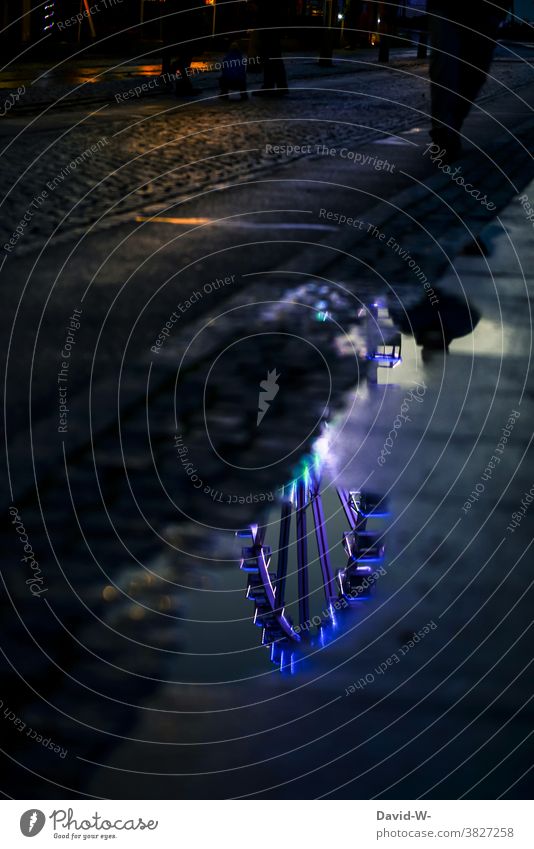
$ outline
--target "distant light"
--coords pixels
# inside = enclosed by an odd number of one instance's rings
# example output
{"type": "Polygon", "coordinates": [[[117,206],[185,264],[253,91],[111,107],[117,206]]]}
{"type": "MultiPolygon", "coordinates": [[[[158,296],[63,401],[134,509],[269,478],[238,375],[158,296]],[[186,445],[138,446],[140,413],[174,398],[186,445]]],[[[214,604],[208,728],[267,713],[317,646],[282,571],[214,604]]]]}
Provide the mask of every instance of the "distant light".
{"type": "Polygon", "coordinates": [[[164,223],[178,225],[192,225],[190,226],[206,224],[211,222],[210,218],[197,217],[187,218],[167,216],[145,216],[137,215],[134,220],[137,222],[164,223]]]}
{"type": "Polygon", "coordinates": [[[129,612],[129,618],[135,621],[142,620],[145,616],[145,610],[141,607],[137,605],[131,605],[129,612]]]}

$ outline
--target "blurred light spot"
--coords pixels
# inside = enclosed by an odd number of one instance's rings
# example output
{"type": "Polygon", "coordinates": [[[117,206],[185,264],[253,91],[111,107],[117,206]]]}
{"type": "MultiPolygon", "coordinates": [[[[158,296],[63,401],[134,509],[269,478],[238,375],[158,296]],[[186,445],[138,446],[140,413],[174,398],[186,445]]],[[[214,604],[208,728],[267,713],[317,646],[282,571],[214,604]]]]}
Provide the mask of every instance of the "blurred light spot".
{"type": "Polygon", "coordinates": [[[135,217],[135,222],[141,222],[164,223],[178,225],[196,225],[207,224],[211,222],[211,219],[198,217],[199,218],[190,218],[172,217],[162,216],[148,217],[139,215],[135,217]]]}

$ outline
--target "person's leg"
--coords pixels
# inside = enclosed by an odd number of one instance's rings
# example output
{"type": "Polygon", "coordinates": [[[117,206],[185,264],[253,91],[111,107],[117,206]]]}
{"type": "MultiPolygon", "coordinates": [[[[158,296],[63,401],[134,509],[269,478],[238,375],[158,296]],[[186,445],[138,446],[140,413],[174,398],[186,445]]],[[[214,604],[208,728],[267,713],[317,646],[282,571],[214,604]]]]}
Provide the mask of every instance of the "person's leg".
{"type": "Polygon", "coordinates": [[[287,81],[284,61],[282,57],[280,38],[278,32],[272,32],[268,40],[271,80],[271,87],[287,91],[287,81]]]}
{"type": "Polygon", "coordinates": [[[172,46],[165,45],[162,51],[162,75],[168,75],[171,71],[171,63],[173,50],[172,46]]]}
{"type": "Polygon", "coordinates": [[[288,87],[284,61],[280,53],[280,55],[273,59],[274,67],[275,83],[277,87],[280,91],[287,91],[288,87]]]}
{"type": "Polygon", "coordinates": [[[264,62],[264,72],[263,89],[267,89],[270,90],[275,88],[276,80],[276,71],[273,58],[272,60],[270,55],[265,57],[264,62]]]}
{"type": "Polygon", "coordinates": [[[462,38],[460,28],[456,23],[443,20],[431,14],[429,24],[432,47],[429,66],[429,70],[431,85],[431,106],[432,128],[436,134],[448,130],[454,130],[459,129],[461,122],[459,111],[458,93],[461,85],[461,68],[462,38]]]}
{"type": "Polygon", "coordinates": [[[431,102],[431,115],[432,127],[430,134],[432,140],[446,160],[453,161],[461,155],[462,147],[459,133],[464,115],[463,104],[459,95],[462,75],[462,34],[460,26],[453,21],[445,20],[446,12],[441,12],[442,18],[438,15],[429,15],[429,27],[432,47],[429,66],[431,102]]]}
{"type": "MultiPolygon", "coordinates": [[[[486,22],[483,32],[479,32],[475,29],[465,29],[462,38],[462,64],[460,86],[460,93],[462,97],[458,108],[459,130],[463,124],[487,77],[493,55],[498,26],[498,21],[493,22],[486,22]]],[[[483,26],[479,22],[478,26],[483,26]]]]}
{"type": "Polygon", "coordinates": [[[179,73],[179,78],[176,79],[176,84],[175,89],[177,96],[185,94],[190,94],[194,93],[194,89],[190,80],[188,72],[190,64],[190,58],[185,56],[180,56],[176,65],[177,73],[179,73]]]}

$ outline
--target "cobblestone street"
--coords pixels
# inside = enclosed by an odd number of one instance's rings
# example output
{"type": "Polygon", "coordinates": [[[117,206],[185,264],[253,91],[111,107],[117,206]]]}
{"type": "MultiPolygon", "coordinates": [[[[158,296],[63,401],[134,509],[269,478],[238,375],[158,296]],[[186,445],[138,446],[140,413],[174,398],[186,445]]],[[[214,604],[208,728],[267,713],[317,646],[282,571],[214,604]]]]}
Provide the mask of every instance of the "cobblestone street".
{"type": "MultiPolygon", "coordinates": [[[[215,75],[199,74],[196,98],[123,97],[138,81],[135,68],[95,89],[94,102],[49,107],[45,88],[0,122],[2,215],[0,219],[5,383],[4,423],[7,478],[2,535],[4,618],[0,731],[3,767],[11,774],[3,794],[13,798],[189,799],[528,798],[532,791],[532,498],[532,265],[534,185],[534,82],[528,45],[521,57],[501,44],[488,81],[468,120],[459,180],[429,156],[429,65],[410,50],[394,52],[389,67],[339,50],[332,68],[320,69],[308,54],[286,60],[291,91],[282,99],[220,100],[215,75]],[[335,571],[344,569],[343,534],[350,529],[335,492],[370,491],[388,499],[388,518],[369,520],[385,539],[386,559],[368,599],[332,615],[322,596],[320,544],[303,522],[314,572],[309,589],[311,625],[289,664],[273,665],[253,621],[245,571],[239,569],[246,528],[263,535],[274,556],[284,548],[280,506],[316,473],[321,489],[326,539],[335,571]],[[402,343],[402,359],[393,369],[376,351],[402,343]]],[[[302,541],[291,535],[285,612],[298,624],[302,541]]]]}

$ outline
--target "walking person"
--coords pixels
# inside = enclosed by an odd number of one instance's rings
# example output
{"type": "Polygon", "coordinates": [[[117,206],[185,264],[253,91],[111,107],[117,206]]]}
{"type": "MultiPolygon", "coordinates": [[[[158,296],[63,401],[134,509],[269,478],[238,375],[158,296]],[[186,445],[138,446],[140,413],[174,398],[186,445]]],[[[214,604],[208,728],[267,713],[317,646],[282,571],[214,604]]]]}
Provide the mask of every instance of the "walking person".
{"type": "Polygon", "coordinates": [[[222,63],[222,72],[219,83],[221,97],[228,99],[230,91],[240,91],[241,100],[248,100],[247,87],[247,61],[240,49],[237,41],[231,43],[229,51],[225,56],[222,63]]]}
{"type": "Polygon", "coordinates": [[[164,20],[165,42],[162,54],[162,76],[168,83],[174,79],[176,96],[190,96],[198,93],[191,83],[190,76],[190,69],[194,55],[203,52],[202,38],[205,34],[205,26],[204,7],[199,5],[195,6],[195,0],[166,0],[164,8],[166,13],[164,20]]]}
{"type": "Polygon", "coordinates": [[[444,150],[444,155],[449,162],[461,156],[461,130],[471,107],[486,79],[494,51],[498,29],[507,14],[510,4],[509,0],[498,0],[494,3],[487,0],[427,0],[427,7],[432,48],[430,61],[432,140],[444,150]]]}

